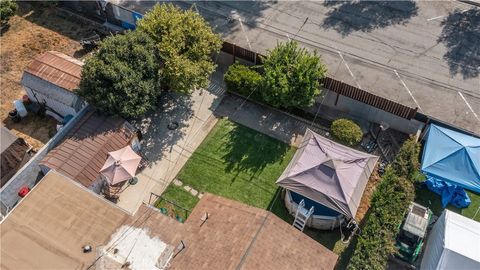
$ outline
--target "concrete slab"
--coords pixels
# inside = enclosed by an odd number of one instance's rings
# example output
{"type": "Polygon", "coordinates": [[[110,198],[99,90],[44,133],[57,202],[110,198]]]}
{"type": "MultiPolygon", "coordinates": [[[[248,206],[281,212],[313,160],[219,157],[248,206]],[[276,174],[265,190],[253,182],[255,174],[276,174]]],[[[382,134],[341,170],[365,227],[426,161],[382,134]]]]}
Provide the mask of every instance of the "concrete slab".
{"type": "Polygon", "coordinates": [[[174,185],[178,186],[182,186],[183,184],[183,182],[177,179],[174,179],[173,182],[174,185]]]}

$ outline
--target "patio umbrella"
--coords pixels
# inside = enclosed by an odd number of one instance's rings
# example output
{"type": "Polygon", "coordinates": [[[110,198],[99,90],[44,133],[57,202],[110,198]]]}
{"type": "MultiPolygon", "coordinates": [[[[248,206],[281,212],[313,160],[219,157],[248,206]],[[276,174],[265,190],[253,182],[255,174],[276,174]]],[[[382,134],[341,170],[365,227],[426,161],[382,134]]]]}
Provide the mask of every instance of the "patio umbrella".
{"type": "Polygon", "coordinates": [[[141,160],[141,157],[133,151],[133,149],[129,146],[128,146],[116,151],[108,153],[108,158],[104,165],[99,171],[106,177],[109,184],[112,185],[122,182],[134,177],[141,160]]]}

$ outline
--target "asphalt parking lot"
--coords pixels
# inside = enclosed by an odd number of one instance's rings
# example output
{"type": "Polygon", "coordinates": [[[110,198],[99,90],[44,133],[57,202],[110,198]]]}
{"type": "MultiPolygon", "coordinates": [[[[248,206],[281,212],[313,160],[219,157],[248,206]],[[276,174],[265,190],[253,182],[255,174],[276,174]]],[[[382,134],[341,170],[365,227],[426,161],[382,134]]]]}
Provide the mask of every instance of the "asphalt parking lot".
{"type": "MultiPolygon", "coordinates": [[[[309,49],[317,50],[328,67],[330,76],[384,97],[412,107],[416,107],[421,112],[480,135],[480,7],[456,1],[419,2],[403,1],[342,2],[338,1],[317,2],[297,1],[291,2],[199,1],[197,2],[174,2],[184,8],[194,8],[208,20],[222,36],[226,40],[249,49],[263,53],[272,48],[280,41],[295,39],[309,49]]],[[[116,1],[126,7],[144,13],[156,2],[116,1]]]]}

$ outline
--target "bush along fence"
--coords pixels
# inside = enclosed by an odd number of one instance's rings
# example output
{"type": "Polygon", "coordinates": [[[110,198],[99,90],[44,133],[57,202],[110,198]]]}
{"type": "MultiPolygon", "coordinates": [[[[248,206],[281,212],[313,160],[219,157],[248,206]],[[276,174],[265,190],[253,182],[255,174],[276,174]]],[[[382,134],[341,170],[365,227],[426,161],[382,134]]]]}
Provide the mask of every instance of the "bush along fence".
{"type": "MultiPolygon", "coordinates": [[[[337,102],[340,94],[342,95],[369,105],[405,119],[409,120],[415,117],[417,113],[417,108],[412,108],[373,94],[359,88],[347,84],[329,77],[324,77],[320,82],[323,87],[328,90],[337,93],[337,102]]],[[[224,41],[221,50],[223,52],[233,56],[233,62],[235,63],[237,58],[253,63],[255,65],[261,65],[264,55],[249,50],[228,42],[224,41]]]]}
{"type": "Polygon", "coordinates": [[[377,269],[385,269],[387,265],[388,257],[395,252],[395,240],[409,205],[415,198],[414,179],[415,174],[418,170],[419,162],[418,163],[420,145],[411,138],[404,143],[393,163],[386,169],[381,182],[377,187],[372,198],[370,210],[365,223],[361,234],[358,238],[353,255],[347,268],[352,270],[377,269]]]}

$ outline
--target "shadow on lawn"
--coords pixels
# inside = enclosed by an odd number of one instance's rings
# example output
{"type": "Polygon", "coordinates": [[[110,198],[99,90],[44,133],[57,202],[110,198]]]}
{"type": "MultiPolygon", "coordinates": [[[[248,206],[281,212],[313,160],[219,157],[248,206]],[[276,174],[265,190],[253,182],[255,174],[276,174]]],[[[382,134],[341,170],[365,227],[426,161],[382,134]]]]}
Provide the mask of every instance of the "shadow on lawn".
{"type": "Polygon", "coordinates": [[[241,126],[236,126],[225,136],[230,136],[225,147],[228,151],[228,152],[223,158],[227,165],[225,171],[229,173],[234,172],[246,172],[251,173],[250,181],[268,165],[279,162],[281,162],[290,147],[284,143],[280,143],[263,134],[257,132],[253,132],[248,128],[241,126]]]}
{"type": "Polygon", "coordinates": [[[375,29],[397,24],[404,24],[412,17],[417,15],[418,8],[415,2],[409,0],[407,1],[357,1],[353,2],[349,1],[327,1],[324,5],[333,7],[333,9],[327,13],[328,17],[323,22],[323,28],[332,28],[345,37],[355,31],[370,32],[375,29]]]}
{"type": "Polygon", "coordinates": [[[443,28],[441,35],[436,42],[442,43],[446,46],[447,51],[443,58],[448,62],[451,75],[462,74],[464,79],[473,78],[479,76],[480,72],[479,66],[480,60],[480,9],[473,8],[464,12],[457,9],[444,19],[441,24],[443,28]]]}

